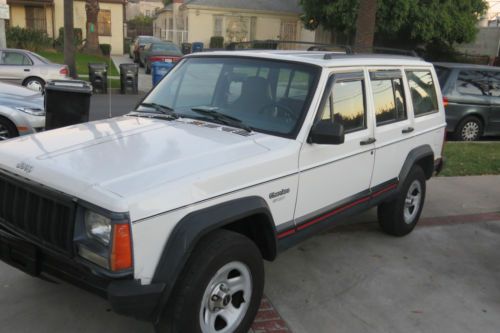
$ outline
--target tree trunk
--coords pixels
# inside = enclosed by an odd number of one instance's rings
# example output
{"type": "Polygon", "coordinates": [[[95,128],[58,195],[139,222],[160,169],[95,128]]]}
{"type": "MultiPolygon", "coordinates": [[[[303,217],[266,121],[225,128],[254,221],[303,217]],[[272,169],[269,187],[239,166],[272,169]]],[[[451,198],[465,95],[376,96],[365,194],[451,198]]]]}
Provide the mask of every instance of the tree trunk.
{"type": "Polygon", "coordinates": [[[86,0],[86,6],[85,4],[86,14],[86,41],[84,49],[85,53],[96,54],[101,54],[101,51],[99,47],[99,37],[98,24],[99,4],[99,0],[86,0]]]}
{"type": "Polygon", "coordinates": [[[368,49],[373,47],[376,22],[377,0],[360,0],[360,4],[357,17],[356,28],[355,47],[358,49],[368,49]]]}
{"type": "Polygon", "coordinates": [[[64,0],[64,63],[68,66],[69,72],[70,77],[75,78],[77,77],[75,59],[74,29],[73,1],[74,0],[64,0]]]}

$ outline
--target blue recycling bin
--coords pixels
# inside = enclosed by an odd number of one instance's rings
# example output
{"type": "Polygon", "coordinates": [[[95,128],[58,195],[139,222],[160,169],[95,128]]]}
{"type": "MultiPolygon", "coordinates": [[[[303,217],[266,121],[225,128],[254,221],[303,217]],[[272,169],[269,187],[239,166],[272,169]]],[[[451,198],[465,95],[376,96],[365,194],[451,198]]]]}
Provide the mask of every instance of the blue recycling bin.
{"type": "Polygon", "coordinates": [[[195,42],[193,43],[192,44],[192,51],[193,53],[198,52],[202,52],[204,48],[204,43],[200,42],[195,42]]]}
{"type": "Polygon", "coordinates": [[[171,70],[174,65],[174,63],[168,62],[154,62],[151,64],[152,76],[152,81],[154,87],[157,83],[171,70]]]}

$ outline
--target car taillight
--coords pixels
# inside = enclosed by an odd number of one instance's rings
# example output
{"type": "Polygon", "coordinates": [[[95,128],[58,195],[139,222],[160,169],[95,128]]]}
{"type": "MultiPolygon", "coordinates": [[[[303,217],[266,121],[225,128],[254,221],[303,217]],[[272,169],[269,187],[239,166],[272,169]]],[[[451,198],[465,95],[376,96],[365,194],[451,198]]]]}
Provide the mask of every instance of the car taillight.
{"type": "Polygon", "coordinates": [[[443,106],[446,107],[448,106],[449,102],[448,98],[447,97],[443,97],[443,106]]]}
{"type": "Polygon", "coordinates": [[[132,268],[132,255],[130,225],[128,224],[114,224],[113,227],[114,228],[113,233],[112,247],[111,258],[110,262],[111,270],[115,272],[124,270],[132,268]]]}
{"type": "Polygon", "coordinates": [[[62,75],[63,75],[67,76],[69,73],[69,71],[67,67],[64,67],[60,69],[59,73],[62,75]]]}

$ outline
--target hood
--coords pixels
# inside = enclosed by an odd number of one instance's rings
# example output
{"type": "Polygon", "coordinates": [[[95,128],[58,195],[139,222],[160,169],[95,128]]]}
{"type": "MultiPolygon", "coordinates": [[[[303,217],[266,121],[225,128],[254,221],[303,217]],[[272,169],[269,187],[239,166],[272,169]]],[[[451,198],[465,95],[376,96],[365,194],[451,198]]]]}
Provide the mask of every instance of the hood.
{"type": "Polygon", "coordinates": [[[9,106],[19,106],[36,108],[40,109],[44,109],[44,99],[43,95],[39,93],[21,86],[17,86],[0,82],[0,105],[9,106]]]}
{"type": "Polygon", "coordinates": [[[102,121],[87,123],[10,140],[0,143],[0,167],[8,171],[28,177],[34,181],[91,202],[98,200],[99,196],[104,194],[118,198],[125,198],[183,178],[191,177],[200,173],[267,152],[269,149],[255,142],[255,138],[264,134],[248,135],[239,130],[210,126],[205,123],[188,119],[173,121],[126,116],[102,121]]]}

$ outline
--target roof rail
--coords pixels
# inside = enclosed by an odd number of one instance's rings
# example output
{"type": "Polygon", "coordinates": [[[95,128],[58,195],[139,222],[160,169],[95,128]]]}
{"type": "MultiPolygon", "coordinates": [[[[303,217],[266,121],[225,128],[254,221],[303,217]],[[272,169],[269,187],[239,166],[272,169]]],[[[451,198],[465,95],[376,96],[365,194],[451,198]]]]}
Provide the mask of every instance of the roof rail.
{"type": "Polygon", "coordinates": [[[419,57],[419,55],[413,50],[401,49],[385,47],[373,46],[375,47],[361,48],[354,48],[356,49],[354,51],[358,54],[386,54],[397,55],[415,57],[419,57]]]}
{"type": "Polygon", "coordinates": [[[233,42],[227,45],[226,50],[242,50],[246,49],[261,50],[292,50],[315,51],[331,51],[333,52],[337,50],[346,54],[352,54],[352,50],[350,46],[318,43],[301,41],[294,41],[272,40],[252,40],[254,41],[240,42],[233,42]]]}

